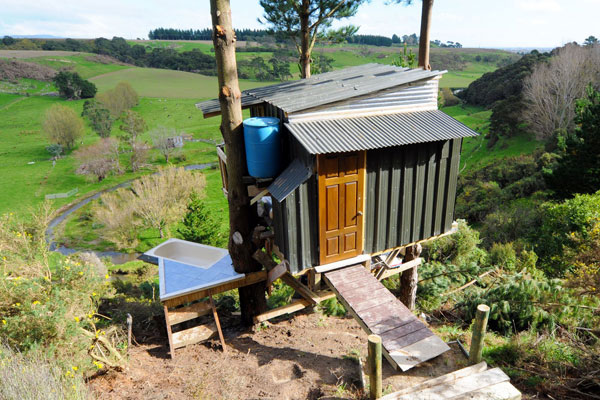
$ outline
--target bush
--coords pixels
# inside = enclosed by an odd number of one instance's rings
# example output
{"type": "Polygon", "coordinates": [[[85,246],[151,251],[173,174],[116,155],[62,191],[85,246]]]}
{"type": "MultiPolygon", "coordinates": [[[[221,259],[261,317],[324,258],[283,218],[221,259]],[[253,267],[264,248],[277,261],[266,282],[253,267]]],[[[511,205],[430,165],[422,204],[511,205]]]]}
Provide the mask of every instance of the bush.
{"type": "Polygon", "coordinates": [[[444,107],[448,107],[458,105],[461,101],[453,94],[451,89],[447,87],[443,87],[445,88],[441,88],[441,92],[443,104],[444,107]]]}
{"type": "Polygon", "coordinates": [[[577,195],[573,198],[560,203],[547,203],[543,205],[542,210],[543,220],[542,225],[535,239],[535,252],[539,255],[541,268],[550,276],[563,276],[575,266],[575,255],[582,246],[593,246],[595,242],[594,232],[600,220],[600,192],[593,194],[577,195]]]}
{"type": "Polygon", "coordinates": [[[54,83],[58,89],[61,96],[68,99],[93,98],[97,91],[96,85],[80,77],[77,72],[60,71],[53,79],[54,83]]]}
{"type": "Polygon", "coordinates": [[[500,268],[507,271],[514,271],[516,266],[517,260],[516,254],[512,243],[494,243],[491,248],[489,252],[489,259],[488,264],[496,268],[500,268]]]}
{"type": "Polygon", "coordinates": [[[138,104],[139,98],[137,93],[128,82],[120,82],[116,87],[99,94],[96,98],[101,103],[104,108],[108,109],[113,118],[119,118],[122,113],[127,110],[138,104]]]}
{"type": "Polygon", "coordinates": [[[48,359],[38,354],[25,355],[5,345],[0,345],[0,398],[7,400],[37,400],[41,399],[54,400],[84,400],[89,398],[88,390],[80,374],[70,368],[65,373],[48,359]]]}
{"type": "Polygon", "coordinates": [[[48,219],[33,218],[26,224],[5,216],[0,222],[0,341],[5,344],[24,353],[37,352],[54,361],[62,370],[73,372],[72,366],[81,371],[94,371],[104,366],[116,366],[123,358],[114,349],[110,350],[103,344],[110,342],[97,325],[102,323],[97,318],[98,301],[110,290],[108,275],[101,276],[96,266],[87,264],[77,257],[64,258],[57,255],[52,266],[44,235],[48,219]]]}
{"type": "Polygon", "coordinates": [[[84,135],[84,126],[83,122],[71,108],[57,104],[51,107],[46,113],[43,125],[45,131],[51,143],[60,145],[66,149],[72,149],[77,141],[84,135]]]}

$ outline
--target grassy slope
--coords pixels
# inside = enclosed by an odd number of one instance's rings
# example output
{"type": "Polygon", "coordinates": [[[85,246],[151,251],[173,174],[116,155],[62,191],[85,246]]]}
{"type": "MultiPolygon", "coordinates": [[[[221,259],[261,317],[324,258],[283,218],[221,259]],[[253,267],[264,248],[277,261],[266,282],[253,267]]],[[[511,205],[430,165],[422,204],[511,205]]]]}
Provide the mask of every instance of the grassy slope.
{"type": "MultiPolygon", "coordinates": [[[[90,79],[98,88],[99,92],[112,88],[122,81],[128,81],[141,97],[185,98],[191,98],[196,99],[207,98],[217,93],[217,82],[216,77],[207,76],[186,72],[161,69],[145,68],[136,68],[124,69],[96,76],[90,79]]],[[[263,86],[276,82],[259,82],[244,80],[240,80],[240,88],[243,90],[259,86],[263,86]]]]}
{"type": "Polygon", "coordinates": [[[94,60],[95,54],[80,53],[82,54],[67,56],[57,56],[53,55],[45,56],[40,56],[32,58],[24,59],[24,61],[34,62],[58,70],[63,68],[75,70],[81,77],[87,79],[94,76],[124,69],[130,68],[132,66],[116,64],[106,64],[98,62],[94,60]]]}
{"type": "Polygon", "coordinates": [[[505,139],[501,139],[491,148],[488,147],[489,140],[485,138],[489,130],[489,118],[492,112],[481,107],[457,105],[443,108],[442,110],[466,125],[480,133],[480,136],[472,138],[465,138],[463,142],[460,171],[467,171],[492,162],[497,159],[521,154],[530,153],[542,145],[531,137],[525,134],[505,139]]]}

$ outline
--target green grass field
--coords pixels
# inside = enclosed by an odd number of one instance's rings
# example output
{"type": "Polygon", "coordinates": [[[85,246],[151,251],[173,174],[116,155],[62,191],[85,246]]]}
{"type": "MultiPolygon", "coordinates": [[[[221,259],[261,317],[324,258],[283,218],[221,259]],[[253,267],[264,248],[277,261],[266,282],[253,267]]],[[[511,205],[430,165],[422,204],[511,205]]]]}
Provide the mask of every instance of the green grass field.
{"type": "Polygon", "coordinates": [[[86,79],[99,75],[124,69],[131,68],[131,66],[126,65],[98,62],[95,54],[80,53],[80,54],[68,56],[58,56],[54,55],[44,56],[37,56],[33,58],[24,59],[23,61],[34,62],[57,70],[64,69],[70,69],[76,72],[82,77],[86,79]]]}
{"type": "MultiPolygon", "coordinates": [[[[161,69],[145,68],[132,68],[128,68],[96,76],[90,79],[98,88],[99,92],[115,87],[120,82],[125,81],[130,83],[140,96],[145,97],[178,98],[184,98],[203,99],[215,97],[218,92],[217,78],[213,76],[208,76],[187,72],[161,69]]],[[[265,86],[276,82],[260,82],[245,80],[240,80],[240,88],[243,90],[260,86],[265,86]]]]}
{"type": "Polygon", "coordinates": [[[485,136],[489,131],[489,118],[492,112],[481,107],[457,105],[443,108],[444,112],[480,133],[479,137],[467,138],[463,139],[460,172],[468,171],[493,162],[498,159],[530,153],[544,145],[537,141],[529,135],[525,134],[509,138],[502,138],[490,148],[489,141],[485,136]]]}

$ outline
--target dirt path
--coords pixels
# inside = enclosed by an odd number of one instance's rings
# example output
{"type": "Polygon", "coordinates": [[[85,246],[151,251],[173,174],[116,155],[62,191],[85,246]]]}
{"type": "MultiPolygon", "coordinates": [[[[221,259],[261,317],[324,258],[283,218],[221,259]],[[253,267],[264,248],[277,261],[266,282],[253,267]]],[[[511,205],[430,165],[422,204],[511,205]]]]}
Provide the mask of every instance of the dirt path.
{"type": "MultiPolygon", "coordinates": [[[[154,343],[146,344],[133,348],[127,369],[122,373],[112,372],[91,380],[90,386],[98,398],[105,399],[268,399],[361,399],[366,397],[361,389],[359,367],[353,356],[358,353],[364,361],[366,354],[367,336],[352,318],[326,317],[318,313],[301,313],[253,333],[245,331],[236,324],[237,318],[224,316],[223,320],[228,351],[223,354],[218,341],[190,346],[176,351],[176,360],[168,358],[165,337],[156,337],[154,343]]],[[[384,360],[384,390],[390,392],[463,367],[467,362],[457,346],[453,346],[452,350],[405,373],[398,373],[384,360]]]]}

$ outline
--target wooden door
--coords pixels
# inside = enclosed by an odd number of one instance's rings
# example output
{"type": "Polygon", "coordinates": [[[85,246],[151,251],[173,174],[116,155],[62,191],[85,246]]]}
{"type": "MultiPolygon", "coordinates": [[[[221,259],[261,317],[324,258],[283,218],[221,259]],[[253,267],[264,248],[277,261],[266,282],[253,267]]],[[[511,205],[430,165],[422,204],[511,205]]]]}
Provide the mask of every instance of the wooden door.
{"type": "Polygon", "coordinates": [[[364,194],[366,151],[318,155],[319,222],[320,264],[327,264],[332,262],[347,259],[363,253],[363,222],[364,194]]]}

